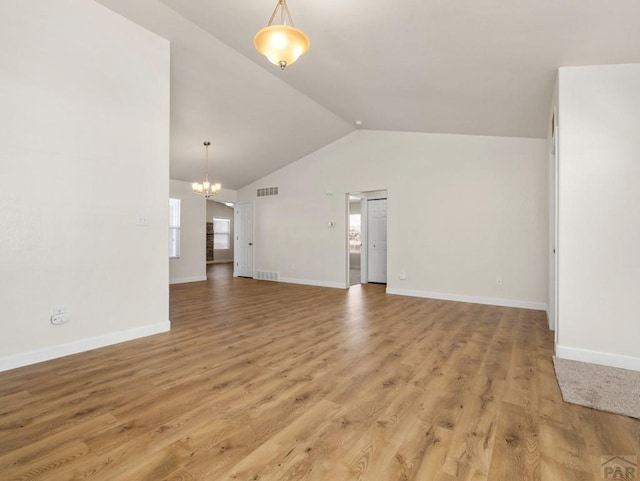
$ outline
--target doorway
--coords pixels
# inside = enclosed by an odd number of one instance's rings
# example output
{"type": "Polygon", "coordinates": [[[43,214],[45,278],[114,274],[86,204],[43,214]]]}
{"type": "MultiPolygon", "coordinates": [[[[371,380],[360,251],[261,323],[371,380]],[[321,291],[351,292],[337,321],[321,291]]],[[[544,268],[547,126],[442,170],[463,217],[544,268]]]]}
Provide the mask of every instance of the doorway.
{"type": "Polygon", "coordinates": [[[349,221],[348,228],[348,244],[349,286],[360,284],[362,281],[361,269],[362,263],[362,200],[359,196],[349,196],[349,208],[348,217],[349,221]]]}
{"type": "Polygon", "coordinates": [[[347,194],[347,236],[346,243],[347,285],[350,286],[372,282],[386,284],[387,266],[387,190],[363,192],[353,192],[347,194]]]}
{"type": "Polygon", "coordinates": [[[234,259],[234,222],[235,204],[227,201],[210,199],[207,201],[206,236],[206,264],[221,263],[233,263],[234,259]]]}

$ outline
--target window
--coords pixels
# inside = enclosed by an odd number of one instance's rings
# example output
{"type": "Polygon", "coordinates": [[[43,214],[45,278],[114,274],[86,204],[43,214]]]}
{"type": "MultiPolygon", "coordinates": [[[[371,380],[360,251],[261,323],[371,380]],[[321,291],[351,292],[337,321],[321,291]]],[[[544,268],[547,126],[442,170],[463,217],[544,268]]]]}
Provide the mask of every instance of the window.
{"type": "Polygon", "coordinates": [[[179,258],[180,254],[180,199],[170,198],[169,201],[169,258],[179,258]]]}
{"type": "Polygon", "coordinates": [[[215,218],[215,216],[213,220],[214,242],[214,249],[217,250],[226,249],[230,249],[230,239],[231,231],[230,227],[231,221],[227,218],[215,218]]]}

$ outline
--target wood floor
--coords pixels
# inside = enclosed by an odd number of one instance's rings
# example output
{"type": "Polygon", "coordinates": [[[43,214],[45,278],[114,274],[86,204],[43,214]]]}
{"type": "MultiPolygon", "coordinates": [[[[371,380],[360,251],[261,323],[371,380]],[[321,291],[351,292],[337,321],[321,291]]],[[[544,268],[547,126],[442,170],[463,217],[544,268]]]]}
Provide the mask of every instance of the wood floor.
{"type": "Polygon", "coordinates": [[[354,286],[349,291],[231,278],[228,265],[213,265],[211,281],[171,286],[171,332],[0,374],[0,480],[323,480],[437,481],[600,480],[600,455],[640,453],[640,421],[562,403],[552,366],[552,339],[543,312],[386,295],[381,285],[354,286]]]}

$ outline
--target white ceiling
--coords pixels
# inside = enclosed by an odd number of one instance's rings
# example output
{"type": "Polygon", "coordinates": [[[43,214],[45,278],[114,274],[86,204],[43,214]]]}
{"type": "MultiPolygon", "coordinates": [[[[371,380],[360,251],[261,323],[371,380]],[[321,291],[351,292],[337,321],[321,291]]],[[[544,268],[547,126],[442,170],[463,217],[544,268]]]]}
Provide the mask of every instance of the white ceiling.
{"type": "Polygon", "coordinates": [[[97,0],[108,7],[172,42],[171,177],[183,180],[196,180],[203,176],[203,140],[212,140],[211,174],[228,188],[240,187],[354,130],[356,118],[364,122],[360,128],[544,138],[555,75],[558,66],[640,62],[640,1],[636,0],[418,0],[393,1],[373,0],[288,0],[294,22],[311,38],[310,52],[282,72],[253,50],[253,35],[267,23],[277,0],[235,0],[231,2],[208,0],[97,0]]]}

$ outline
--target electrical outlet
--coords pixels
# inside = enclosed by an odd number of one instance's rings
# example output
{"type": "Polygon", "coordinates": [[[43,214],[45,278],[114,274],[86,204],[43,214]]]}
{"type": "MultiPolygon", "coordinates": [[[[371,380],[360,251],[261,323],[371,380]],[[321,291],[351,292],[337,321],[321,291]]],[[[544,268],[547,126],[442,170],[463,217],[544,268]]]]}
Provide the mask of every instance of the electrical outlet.
{"type": "Polygon", "coordinates": [[[65,306],[56,306],[53,310],[50,320],[51,324],[56,325],[62,325],[68,323],[70,319],[67,315],[65,306]]]}
{"type": "Polygon", "coordinates": [[[405,271],[401,271],[399,274],[399,278],[400,280],[404,280],[406,279],[406,275],[405,271]]]}
{"type": "Polygon", "coordinates": [[[56,325],[60,325],[65,324],[69,321],[66,319],[64,314],[55,314],[51,316],[50,320],[51,324],[56,325]]]}
{"type": "Polygon", "coordinates": [[[501,277],[497,277],[496,282],[497,286],[502,286],[502,279],[501,277]]]}

